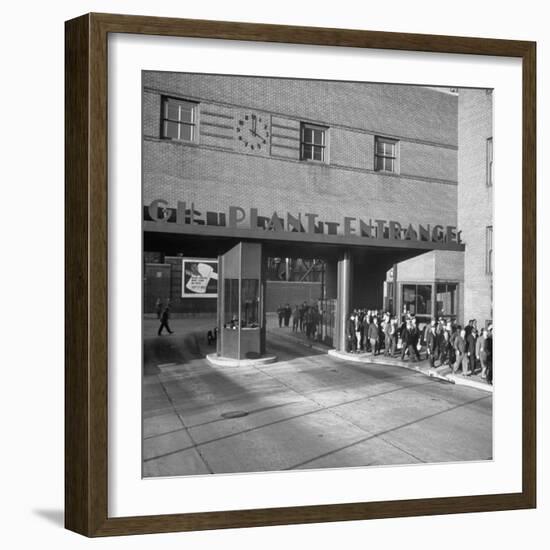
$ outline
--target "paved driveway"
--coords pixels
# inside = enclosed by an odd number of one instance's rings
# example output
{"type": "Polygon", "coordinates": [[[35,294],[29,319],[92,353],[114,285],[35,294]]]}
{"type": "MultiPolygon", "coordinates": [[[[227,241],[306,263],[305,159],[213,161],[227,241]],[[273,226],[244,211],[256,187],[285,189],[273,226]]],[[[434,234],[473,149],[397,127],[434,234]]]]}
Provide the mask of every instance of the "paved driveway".
{"type": "Polygon", "coordinates": [[[269,331],[269,349],[280,358],[276,364],[251,367],[212,367],[203,356],[213,350],[205,344],[205,330],[212,322],[208,319],[194,321],[191,326],[188,321],[173,320],[174,335],[157,337],[155,333],[156,321],[145,321],[145,372],[143,390],[144,442],[144,476],[161,476],[263,471],[492,459],[492,395],[486,392],[441,382],[412,371],[393,366],[351,363],[305,347],[287,336],[284,330],[269,331]]]}

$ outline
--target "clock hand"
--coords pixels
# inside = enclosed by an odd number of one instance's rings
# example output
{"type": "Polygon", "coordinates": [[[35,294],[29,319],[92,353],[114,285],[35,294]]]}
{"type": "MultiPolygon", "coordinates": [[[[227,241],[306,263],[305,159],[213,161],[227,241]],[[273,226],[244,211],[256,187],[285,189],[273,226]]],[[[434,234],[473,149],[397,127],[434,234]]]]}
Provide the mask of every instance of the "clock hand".
{"type": "Polygon", "coordinates": [[[249,131],[255,136],[265,141],[265,139],[261,136],[251,129],[249,131]]]}

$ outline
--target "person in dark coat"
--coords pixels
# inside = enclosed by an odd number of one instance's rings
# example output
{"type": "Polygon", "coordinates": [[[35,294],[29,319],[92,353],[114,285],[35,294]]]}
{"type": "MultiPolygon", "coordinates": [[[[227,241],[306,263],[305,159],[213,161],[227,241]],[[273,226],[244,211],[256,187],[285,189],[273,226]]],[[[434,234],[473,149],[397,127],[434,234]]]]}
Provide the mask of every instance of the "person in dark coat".
{"type": "Polygon", "coordinates": [[[468,371],[467,375],[474,374],[476,365],[476,351],[477,331],[473,325],[466,339],[467,346],[468,366],[468,371]]]}
{"type": "Polygon", "coordinates": [[[299,319],[299,328],[301,332],[305,332],[306,328],[305,326],[307,307],[308,307],[306,302],[304,301],[299,310],[300,314],[299,319]]]}
{"type": "Polygon", "coordinates": [[[300,318],[300,314],[299,307],[296,305],[293,311],[292,317],[293,321],[292,324],[292,330],[293,332],[297,332],[299,327],[300,318]]]}
{"type": "Polygon", "coordinates": [[[371,350],[373,355],[378,355],[379,351],[379,344],[380,332],[378,322],[378,318],[375,316],[373,316],[372,321],[369,325],[368,330],[368,336],[371,346],[371,350]]]}
{"type": "Polygon", "coordinates": [[[284,309],[284,321],[285,327],[289,327],[290,318],[292,313],[292,308],[291,310],[290,304],[286,304],[285,308],[284,309]]]}
{"type": "Polygon", "coordinates": [[[426,341],[427,353],[430,365],[433,369],[435,366],[435,361],[437,357],[437,352],[439,344],[437,335],[436,331],[435,322],[433,322],[428,330],[426,337],[426,341]]]}
{"type": "Polygon", "coordinates": [[[170,335],[174,332],[169,328],[170,310],[170,304],[168,304],[164,309],[161,315],[161,323],[158,330],[158,335],[160,336],[164,327],[166,329],[170,335]]]}
{"type": "Polygon", "coordinates": [[[408,332],[408,344],[409,356],[413,361],[413,356],[415,361],[420,361],[420,356],[418,350],[418,344],[420,336],[420,332],[416,325],[416,320],[414,317],[411,321],[410,328],[408,332]]]}
{"type": "Polygon", "coordinates": [[[451,322],[448,322],[444,328],[441,334],[440,349],[440,353],[441,365],[446,364],[450,366],[454,363],[453,343],[452,342],[453,337],[452,326],[451,322]]]}
{"type": "Polygon", "coordinates": [[[280,306],[277,309],[278,321],[278,325],[280,329],[283,325],[285,311],[282,305],[278,305],[280,306]]]}

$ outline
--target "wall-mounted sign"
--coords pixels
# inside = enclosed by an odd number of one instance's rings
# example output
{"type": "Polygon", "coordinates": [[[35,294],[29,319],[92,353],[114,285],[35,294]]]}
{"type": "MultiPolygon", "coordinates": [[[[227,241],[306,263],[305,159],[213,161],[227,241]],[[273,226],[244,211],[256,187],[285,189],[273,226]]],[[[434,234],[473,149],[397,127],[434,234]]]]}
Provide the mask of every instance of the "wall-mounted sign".
{"type": "Polygon", "coordinates": [[[182,258],[182,298],[216,298],[218,290],[218,261],[211,259],[189,258],[182,258]]]}
{"type": "Polygon", "coordinates": [[[280,214],[275,212],[267,216],[260,214],[257,208],[245,209],[239,206],[229,206],[226,212],[202,211],[196,210],[194,204],[178,201],[176,207],[169,207],[169,203],[162,199],[155,199],[145,210],[145,219],[160,223],[172,223],[183,226],[212,226],[229,229],[242,229],[256,233],[261,232],[283,233],[287,232],[371,239],[377,241],[410,241],[438,243],[444,243],[448,245],[462,245],[460,233],[455,226],[436,224],[405,224],[390,220],[344,216],[338,221],[322,219],[316,213],[290,213],[280,214]]]}

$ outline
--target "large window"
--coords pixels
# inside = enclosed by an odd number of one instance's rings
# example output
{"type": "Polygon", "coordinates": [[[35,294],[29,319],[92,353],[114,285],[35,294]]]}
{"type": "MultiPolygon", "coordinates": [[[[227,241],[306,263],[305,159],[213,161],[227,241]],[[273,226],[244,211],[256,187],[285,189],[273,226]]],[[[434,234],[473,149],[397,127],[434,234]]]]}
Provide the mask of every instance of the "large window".
{"type": "Polygon", "coordinates": [[[239,326],[239,279],[233,278],[233,279],[224,279],[224,297],[225,295],[224,311],[225,315],[224,320],[224,326],[225,328],[237,330],[239,326]]]}
{"type": "Polygon", "coordinates": [[[457,315],[457,297],[458,283],[436,283],[436,317],[442,317],[448,320],[455,320],[457,315]]]}
{"type": "Polygon", "coordinates": [[[301,124],[301,160],[312,161],[327,162],[327,136],[328,128],[320,126],[304,123],[301,124]]]}
{"type": "Polygon", "coordinates": [[[486,140],[486,182],[487,186],[493,186],[493,141],[492,136],[486,140]]]}
{"type": "Polygon", "coordinates": [[[374,167],[376,171],[396,173],[398,172],[398,141],[393,139],[380,137],[376,136],[375,139],[375,162],[374,167]]]}
{"type": "Polygon", "coordinates": [[[260,299],[259,292],[259,279],[242,279],[241,314],[241,323],[243,328],[256,328],[260,326],[259,317],[259,303],[260,299]]]}
{"type": "Polygon", "coordinates": [[[260,311],[259,307],[260,301],[260,285],[258,279],[243,279],[240,282],[238,278],[226,278],[224,281],[224,328],[236,330],[240,328],[258,328],[260,325],[260,311]],[[241,292],[239,296],[239,281],[241,285],[241,292]],[[239,308],[239,298],[241,303],[239,308]]]}
{"type": "Polygon", "coordinates": [[[485,267],[486,274],[493,274],[493,226],[487,226],[486,229],[486,269],[485,267]]]}
{"type": "Polygon", "coordinates": [[[415,315],[421,322],[426,322],[431,318],[432,312],[432,286],[430,285],[402,284],[402,305],[405,310],[412,315],[415,315]]]}
{"type": "Polygon", "coordinates": [[[196,129],[198,104],[183,100],[166,97],[162,98],[162,138],[181,141],[195,141],[196,137],[196,129]]]}

